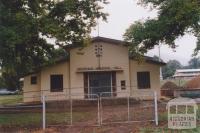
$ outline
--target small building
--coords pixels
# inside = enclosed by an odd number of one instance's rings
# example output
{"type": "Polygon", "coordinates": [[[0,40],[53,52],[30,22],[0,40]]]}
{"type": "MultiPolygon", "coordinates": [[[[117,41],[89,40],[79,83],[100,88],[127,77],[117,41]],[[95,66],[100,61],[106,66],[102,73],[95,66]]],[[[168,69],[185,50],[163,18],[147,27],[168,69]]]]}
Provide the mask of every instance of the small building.
{"type": "Polygon", "coordinates": [[[176,85],[174,82],[168,81],[164,83],[161,87],[161,96],[168,97],[174,97],[174,91],[181,89],[183,89],[181,87],[176,85]]]}
{"type": "Polygon", "coordinates": [[[200,69],[177,69],[173,77],[176,79],[191,79],[200,75],[200,69]]]}
{"type": "Polygon", "coordinates": [[[128,47],[126,42],[118,40],[108,38],[100,37],[96,37],[91,40],[91,44],[85,47],[82,47],[74,45],[69,45],[65,47],[69,54],[69,58],[62,59],[57,61],[54,65],[46,66],[35,72],[28,74],[24,77],[24,85],[23,89],[24,97],[24,102],[28,102],[39,101],[42,93],[46,95],[52,95],[52,98],[48,97],[48,100],[64,99],[65,96],[72,95],[76,98],[76,94],[82,94],[82,98],[88,98],[88,96],[93,94],[98,95],[101,93],[106,92],[111,93],[107,96],[113,96],[118,97],[123,96],[123,93],[127,92],[133,95],[137,92],[144,92],[157,91],[160,95],[160,67],[166,63],[155,60],[151,57],[144,57],[144,61],[140,62],[133,57],[129,55],[128,47]]]}

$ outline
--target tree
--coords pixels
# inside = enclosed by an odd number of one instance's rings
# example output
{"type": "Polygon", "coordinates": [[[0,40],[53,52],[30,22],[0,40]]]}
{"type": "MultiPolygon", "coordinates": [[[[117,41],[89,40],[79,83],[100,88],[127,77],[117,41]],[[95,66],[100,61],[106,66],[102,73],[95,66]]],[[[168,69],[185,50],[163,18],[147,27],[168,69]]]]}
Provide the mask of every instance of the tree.
{"type": "Polygon", "coordinates": [[[0,89],[4,88],[5,86],[5,82],[3,80],[2,76],[0,76],[0,89]]]}
{"type": "Polygon", "coordinates": [[[154,55],[153,58],[154,59],[157,61],[162,61],[164,60],[160,59],[160,57],[156,55],[154,55]]]}
{"type": "Polygon", "coordinates": [[[177,68],[178,69],[182,68],[182,66],[180,62],[176,60],[169,60],[166,65],[166,67],[165,65],[162,69],[162,74],[164,79],[169,78],[167,77],[172,77],[174,74],[177,68]]]}
{"type": "Polygon", "coordinates": [[[154,55],[153,58],[154,59],[157,61],[161,60],[160,59],[157,55],[154,55]]]}
{"type": "Polygon", "coordinates": [[[18,84],[19,78],[25,73],[32,71],[39,66],[46,64],[52,59],[56,56],[54,51],[55,49],[53,44],[48,43],[47,39],[54,39],[57,46],[61,48],[65,45],[75,43],[79,45],[83,44],[85,39],[88,38],[91,28],[96,25],[96,19],[101,18],[105,21],[107,14],[102,12],[100,4],[105,4],[108,2],[105,0],[64,0],[60,1],[44,0],[0,0],[0,66],[2,70],[2,75],[6,82],[8,88],[12,89],[16,89],[18,84]]]}
{"type": "Polygon", "coordinates": [[[161,43],[168,44],[171,48],[176,48],[175,42],[174,42],[177,38],[186,34],[186,33],[190,33],[196,36],[198,39],[197,45],[195,50],[194,51],[194,55],[197,55],[200,48],[200,1],[198,0],[139,0],[139,4],[145,6],[149,6],[153,9],[159,10],[158,11],[158,15],[156,18],[152,19],[148,19],[144,22],[138,21],[131,25],[126,31],[124,35],[124,39],[130,43],[130,50],[132,54],[139,55],[146,53],[148,49],[152,49],[155,45],[159,45],[161,43]]]}
{"type": "Polygon", "coordinates": [[[188,65],[189,63],[188,68],[193,69],[195,69],[200,68],[200,58],[195,57],[191,59],[190,59],[188,63],[188,65]]]}

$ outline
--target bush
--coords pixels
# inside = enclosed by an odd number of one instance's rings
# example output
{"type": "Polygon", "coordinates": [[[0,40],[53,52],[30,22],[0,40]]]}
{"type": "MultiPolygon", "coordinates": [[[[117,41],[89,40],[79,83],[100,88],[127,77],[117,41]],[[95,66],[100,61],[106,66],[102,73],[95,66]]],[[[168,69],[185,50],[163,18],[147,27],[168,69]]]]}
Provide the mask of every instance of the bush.
{"type": "Polygon", "coordinates": [[[182,97],[193,98],[200,98],[200,94],[196,93],[191,93],[189,94],[185,93],[187,94],[183,94],[179,95],[182,97]]]}

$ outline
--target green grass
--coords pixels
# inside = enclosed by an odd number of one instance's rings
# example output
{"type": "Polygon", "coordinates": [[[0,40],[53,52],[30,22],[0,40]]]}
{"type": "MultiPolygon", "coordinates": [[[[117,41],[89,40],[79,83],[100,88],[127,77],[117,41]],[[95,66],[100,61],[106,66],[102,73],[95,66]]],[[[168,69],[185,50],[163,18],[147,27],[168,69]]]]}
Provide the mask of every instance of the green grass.
{"type": "MultiPolygon", "coordinates": [[[[6,127],[41,127],[42,123],[42,112],[37,112],[39,113],[28,113],[10,114],[0,114],[0,125],[6,127]]],[[[54,124],[70,124],[70,113],[68,112],[61,112],[57,113],[47,113],[46,117],[47,119],[46,121],[47,125],[54,124]]],[[[85,112],[74,112],[73,115],[73,122],[79,122],[85,120],[91,119],[90,114],[91,113],[85,112]]]]}
{"type": "Polygon", "coordinates": [[[175,130],[169,129],[166,127],[162,128],[144,128],[140,129],[140,133],[179,133],[177,132],[182,133],[200,133],[200,127],[198,127],[194,129],[180,130],[175,130]]]}
{"type": "MultiPolygon", "coordinates": [[[[197,128],[193,129],[181,130],[176,130],[170,129],[166,126],[169,126],[167,125],[168,119],[168,112],[166,111],[167,112],[159,113],[159,124],[164,123],[166,124],[162,127],[159,127],[159,126],[155,128],[151,127],[140,128],[140,133],[178,133],[176,132],[185,133],[200,133],[200,126],[197,125],[197,128]]],[[[197,114],[197,118],[198,116],[200,112],[198,112],[197,114]]]]}
{"type": "MultiPolygon", "coordinates": [[[[158,117],[160,122],[164,122],[163,121],[167,122],[168,120],[168,112],[166,111],[158,114],[160,115],[158,117]]],[[[200,105],[198,105],[198,108],[196,114],[197,112],[196,116],[197,120],[200,120],[200,105]]],[[[182,112],[186,112],[184,111],[186,110],[182,111],[182,112]]],[[[190,111],[189,109],[188,111],[190,111]]],[[[179,109],[179,111],[180,111],[180,110],[179,109]]]]}
{"type": "MultiPolygon", "coordinates": [[[[197,128],[193,129],[181,130],[176,130],[168,129],[167,125],[168,119],[168,113],[166,110],[165,112],[159,113],[159,124],[164,123],[166,124],[162,127],[159,127],[159,126],[155,128],[151,127],[140,128],[140,133],[178,133],[176,132],[185,133],[200,133],[200,126],[198,125],[197,124],[197,128]]],[[[200,118],[200,105],[198,105],[198,109],[199,108],[197,112],[197,118],[200,118]]]]}
{"type": "Polygon", "coordinates": [[[23,96],[21,95],[0,95],[0,105],[13,105],[18,103],[22,103],[23,101],[23,96]]]}
{"type": "Polygon", "coordinates": [[[41,113],[22,113],[24,114],[20,113],[22,114],[0,114],[0,125],[5,126],[28,126],[35,125],[41,123],[41,119],[42,117],[41,113]]]}
{"type": "MultiPolygon", "coordinates": [[[[11,113],[0,113],[0,126],[7,127],[41,127],[42,123],[42,110],[39,112],[31,112],[15,113],[17,114],[11,113]]],[[[46,115],[46,121],[47,125],[54,124],[70,124],[70,113],[68,112],[47,112],[46,115]]],[[[14,105],[18,103],[23,103],[23,95],[1,95],[0,98],[0,106],[5,105],[14,105]]],[[[84,121],[91,120],[92,116],[89,112],[73,112],[73,122],[79,122],[84,121]]]]}
{"type": "Polygon", "coordinates": [[[158,119],[159,117],[159,122],[163,122],[163,121],[167,122],[168,120],[168,112],[167,111],[163,113],[159,113],[158,119]]]}

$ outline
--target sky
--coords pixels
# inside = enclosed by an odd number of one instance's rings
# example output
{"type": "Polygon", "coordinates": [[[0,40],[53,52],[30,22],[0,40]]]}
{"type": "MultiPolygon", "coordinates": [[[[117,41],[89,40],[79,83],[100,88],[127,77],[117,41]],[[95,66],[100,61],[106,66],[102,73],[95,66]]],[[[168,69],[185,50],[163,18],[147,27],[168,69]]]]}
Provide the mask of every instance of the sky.
{"type": "MultiPolygon", "coordinates": [[[[99,19],[99,36],[116,39],[123,40],[123,35],[128,27],[134,22],[139,20],[144,21],[148,18],[153,18],[157,16],[157,12],[155,11],[151,11],[150,9],[142,7],[141,5],[137,5],[137,0],[107,0],[111,3],[109,4],[104,6],[104,11],[108,13],[109,13],[108,19],[107,22],[103,22],[99,19]]],[[[196,45],[196,39],[194,36],[190,35],[185,35],[185,36],[178,38],[175,42],[178,46],[175,51],[165,45],[161,45],[160,51],[161,53],[161,59],[162,59],[166,62],[169,60],[175,59],[181,62],[181,64],[186,65],[191,58],[191,56],[196,45]]],[[[155,49],[148,51],[147,55],[151,56],[158,55],[158,47],[153,48],[155,49]]],[[[96,28],[93,28],[91,35],[92,36],[97,36],[98,34],[97,26],[96,28]]]]}

